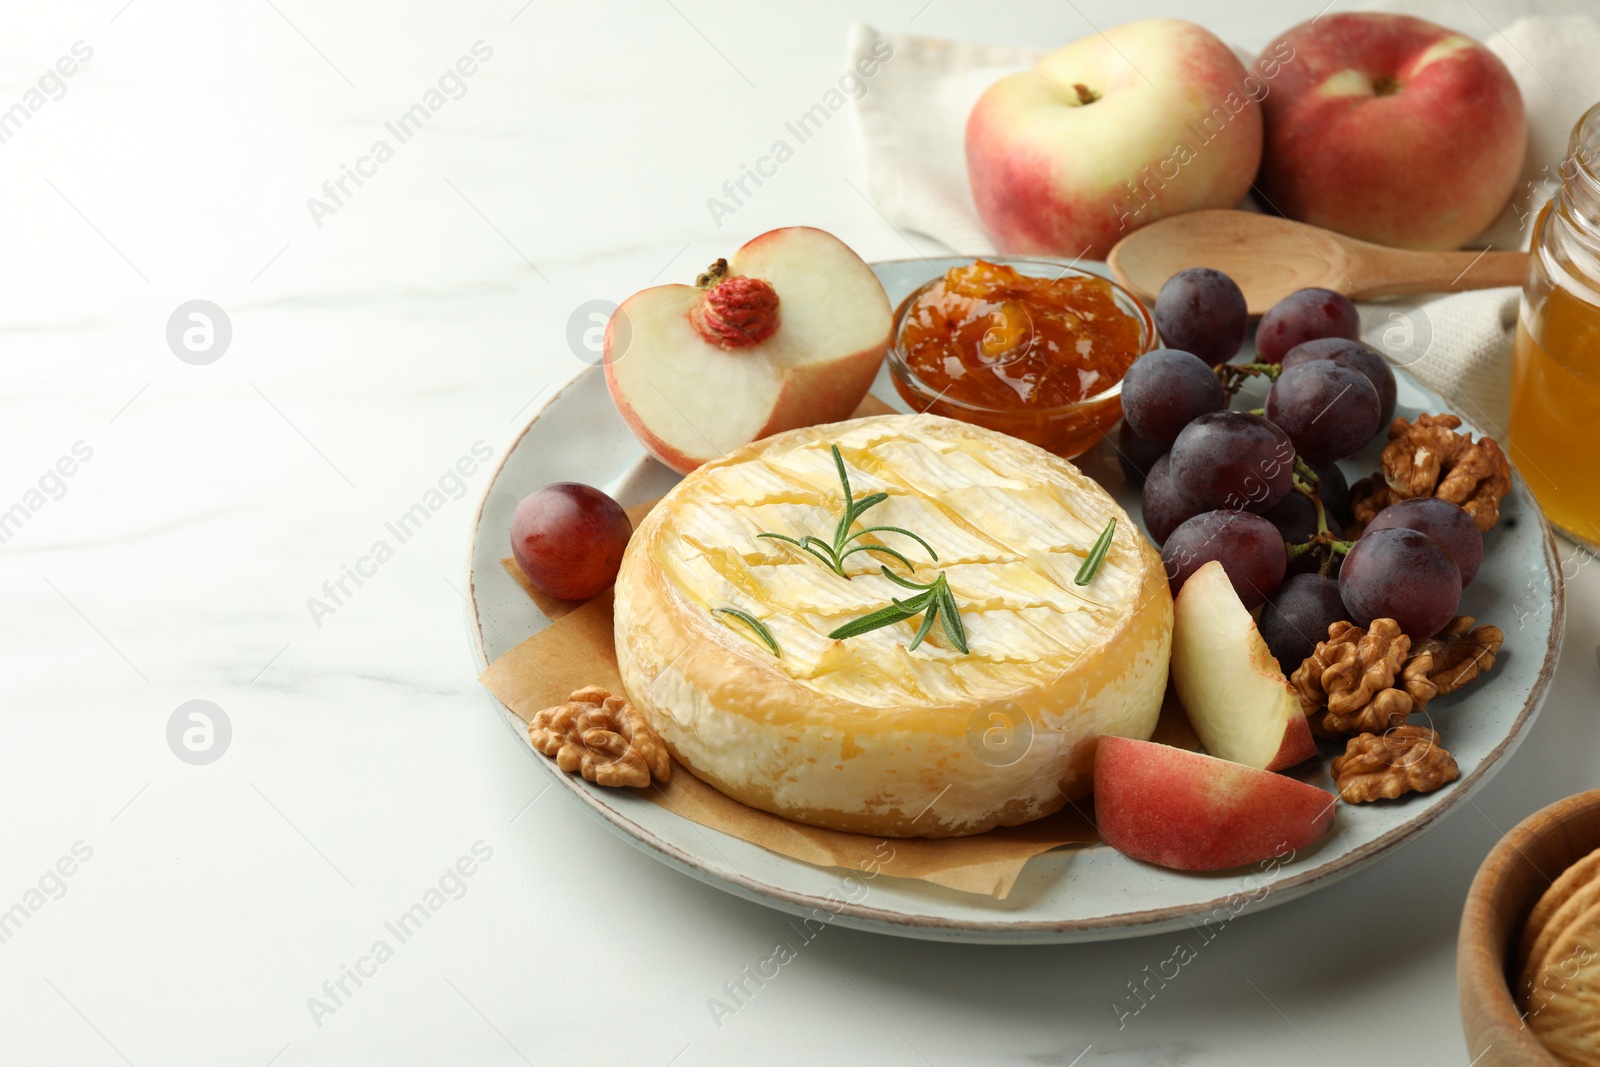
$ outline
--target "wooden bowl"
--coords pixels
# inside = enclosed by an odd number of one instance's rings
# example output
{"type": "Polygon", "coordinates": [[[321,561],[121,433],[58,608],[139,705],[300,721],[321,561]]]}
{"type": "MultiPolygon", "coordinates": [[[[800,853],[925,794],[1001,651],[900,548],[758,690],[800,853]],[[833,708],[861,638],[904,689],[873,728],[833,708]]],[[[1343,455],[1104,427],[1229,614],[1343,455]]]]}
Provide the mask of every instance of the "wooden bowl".
{"type": "Polygon", "coordinates": [[[1470,1061],[1476,1067],[1561,1066],[1523,1023],[1507,977],[1508,957],[1514,952],[1530,910],[1555,878],[1570,865],[1600,846],[1600,792],[1599,788],[1570,797],[1532,814],[1502,839],[1484,861],[1473,881],[1462,917],[1458,942],[1458,982],[1460,1005],[1470,1061]]]}

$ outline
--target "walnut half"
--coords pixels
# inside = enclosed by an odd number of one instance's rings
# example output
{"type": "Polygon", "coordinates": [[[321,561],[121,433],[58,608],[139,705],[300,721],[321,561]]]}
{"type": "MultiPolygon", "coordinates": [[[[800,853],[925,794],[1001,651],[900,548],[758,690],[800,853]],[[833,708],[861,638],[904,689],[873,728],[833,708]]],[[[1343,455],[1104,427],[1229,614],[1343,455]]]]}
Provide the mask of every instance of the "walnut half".
{"type": "Polygon", "coordinates": [[[1364,733],[1349,740],[1345,754],[1332,760],[1330,767],[1342,799],[1348,803],[1362,803],[1382,799],[1395,799],[1408,792],[1428,793],[1459,777],[1459,769],[1453,757],[1442,747],[1438,733],[1423,726],[1398,725],[1380,734],[1364,733]]]}
{"type": "Polygon", "coordinates": [[[1362,732],[1380,732],[1403,723],[1415,708],[1415,699],[1407,690],[1393,688],[1410,651],[1410,640],[1392,619],[1376,619],[1367,630],[1345,621],[1330,625],[1327,640],[1318,644],[1313,652],[1290,676],[1303,710],[1325,736],[1362,732]]]}
{"type": "Polygon", "coordinates": [[[1457,416],[1421,414],[1414,423],[1397,416],[1387,432],[1390,439],[1381,456],[1381,474],[1358,482],[1351,490],[1352,511],[1359,524],[1369,523],[1380,510],[1399,499],[1432,496],[1458,504],[1472,516],[1480,531],[1487,532],[1498,520],[1500,503],[1511,487],[1509,462],[1497,443],[1486,435],[1474,442],[1469,434],[1456,431],[1462,422],[1457,416]]]}
{"type": "Polygon", "coordinates": [[[1497,653],[1503,642],[1503,633],[1499,628],[1491,625],[1474,627],[1475,619],[1469,616],[1458,616],[1438,634],[1417,644],[1413,652],[1413,661],[1419,661],[1425,656],[1429,659],[1423,670],[1430,685],[1441,695],[1452,693],[1463,687],[1494,666],[1497,653]]]}
{"type": "Polygon", "coordinates": [[[1475,627],[1473,617],[1458,616],[1437,635],[1412,645],[1393,620],[1375,619],[1367,631],[1346,621],[1330,625],[1328,640],[1318,644],[1312,653],[1290,677],[1315,733],[1323,737],[1362,733],[1379,733],[1404,723],[1411,714],[1424,710],[1434,697],[1456,692],[1493,666],[1504,635],[1496,626],[1475,627]]]}
{"type": "Polygon", "coordinates": [[[663,741],[629,702],[598,686],[589,686],[574,692],[566,703],[538,711],[527,728],[533,747],[546,756],[554,757],[559,768],[566,773],[580,772],[584,778],[601,786],[647,787],[653,779],[664,783],[670,779],[671,760],[663,741]]]}

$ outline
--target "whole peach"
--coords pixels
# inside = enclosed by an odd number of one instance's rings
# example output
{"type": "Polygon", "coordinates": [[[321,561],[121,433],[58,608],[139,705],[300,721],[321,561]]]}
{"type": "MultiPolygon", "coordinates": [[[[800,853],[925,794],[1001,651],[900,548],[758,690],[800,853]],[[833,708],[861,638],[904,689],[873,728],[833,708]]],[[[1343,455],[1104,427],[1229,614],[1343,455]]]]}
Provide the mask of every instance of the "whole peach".
{"type": "Polygon", "coordinates": [[[1460,33],[1414,17],[1377,13],[1347,13],[1322,16],[1288,30],[1263,55],[1289,55],[1262,104],[1266,141],[1258,187],[1268,207],[1292,218],[1386,245],[1420,249],[1454,249],[1485,230],[1505,207],[1519,178],[1527,140],[1524,106],[1518,87],[1504,64],[1480,43],[1460,33]]]}
{"type": "Polygon", "coordinates": [[[1042,59],[1033,70],[1005,77],[985,91],[970,114],[965,134],[968,173],[978,213],[1002,252],[1100,258],[1127,232],[1167,215],[1195,209],[1233,207],[1248,190],[1261,158],[1261,114],[1256,102],[1269,85],[1264,70],[1249,74],[1227,46],[1203,27],[1179,20],[1157,19],[1130,23],[1082,39],[1042,59]]]}

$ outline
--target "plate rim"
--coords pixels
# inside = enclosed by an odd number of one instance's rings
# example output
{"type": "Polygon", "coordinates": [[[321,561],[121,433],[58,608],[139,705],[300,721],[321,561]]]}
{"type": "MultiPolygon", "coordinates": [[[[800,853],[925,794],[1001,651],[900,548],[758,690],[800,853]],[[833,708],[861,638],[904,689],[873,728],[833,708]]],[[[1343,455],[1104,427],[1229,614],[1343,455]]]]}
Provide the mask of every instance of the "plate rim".
{"type": "MultiPolygon", "coordinates": [[[[1018,940],[1032,934],[1079,935],[1082,940],[1141,936],[1149,928],[1234,906],[1239,895],[1236,891],[1207,901],[1075,919],[960,919],[903,910],[889,910],[785,888],[730,869],[725,870],[665,840],[542,759],[534,761],[563,786],[592,815],[624,839],[704,883],[761,904],[783,902],[795,907],[826,911],[833,920],[849,917],[863,930],[905,936],[943,936],[960,941],[965,934],[1018,940]]],[[[1551,581],[1551,637],[1534,683],[1507,733],[1470,774],[1458,780],[1439,806],[1336,858],[1272,881],[1269,897],[1284,902],[1359,871],[1395,847],[1430,830],[1469,799],[1472,788],[1488,780],[1520,744],[1530,722],[1543,705],[1564,642],[1565,590],[1561,582],[1551,581]]],[[[501,453],[473,511],[466,546],[465,605],[470,643],[479,677],[489,667],[474,579],[474,560],[484,512],[504,467],[536,423],[562,396],[590,374],[604,374],[601,364],[590,364],[570,377],[541,404],[501,453]]],[[[1561,561],[1551,525],[1509,455],[1513,480],[1531,501],[1540,526],[1546,575],[1558,575],[1561,561]]],[[[491,693],[512,733],[526,741],[523,720],[491,693]]],[[[873,261],[870,267],[933,261],[926,257],[873,261]]],[[[1408,374],[1412,383],[1430,395],[1437,395],[1408,374]]],[[[772,853],[791,863],[804,862],[772,853]]]]}

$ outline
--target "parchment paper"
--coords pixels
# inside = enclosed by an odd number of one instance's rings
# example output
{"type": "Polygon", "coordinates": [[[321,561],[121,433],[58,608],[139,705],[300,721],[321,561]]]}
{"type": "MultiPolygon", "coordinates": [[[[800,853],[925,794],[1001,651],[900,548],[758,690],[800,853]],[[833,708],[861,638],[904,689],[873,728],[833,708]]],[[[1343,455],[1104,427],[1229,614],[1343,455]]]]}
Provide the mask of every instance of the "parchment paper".
{"type": "MultiPolygon", "coordinates": [[[[1030,858],[1057,847],[1086,845],[1099,841],[1089,800],[1067,805],[1061,812],[1024,825],[961,838],[933,839],[885,839],[812,827],[748,807],[723,795],[674,761],[670,783],[633,792],[689,820],[802,862],[922,880],[955,890],[1005,899],[1030,858]]],[[[526,723],[541,709],[565,702],[572,692],[587,685],[600,685],[615,693],[622,691],[614,647],[611,589],[586,602],[558,601],[529,584],[511,557],[502,561],[552,623],[495,661],[479,681],[526,723]]],[[[1169,698],[1156,738],[1191,749],[1198,746],[1182,713],[1169,698]]],[[[635,525],[654,506],[652,502],[628,510],[635,525]]],[[[870,396],[858,414],[889,410],[870,396]]]]}

